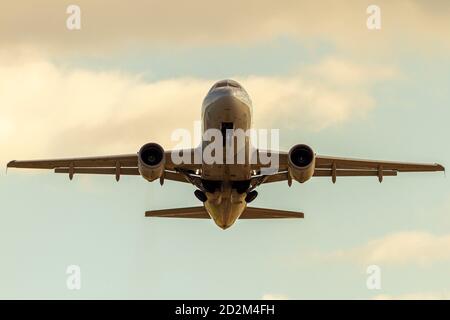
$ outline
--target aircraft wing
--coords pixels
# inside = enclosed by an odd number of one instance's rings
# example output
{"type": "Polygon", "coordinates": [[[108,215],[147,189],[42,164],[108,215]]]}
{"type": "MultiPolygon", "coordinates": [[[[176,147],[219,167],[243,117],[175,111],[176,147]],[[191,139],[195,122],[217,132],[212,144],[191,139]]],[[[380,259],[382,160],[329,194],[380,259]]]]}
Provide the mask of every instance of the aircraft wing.
{"type": "Polygon", "coordinates": [[[36,160],[30,160],[20,161],[14,160],[8,163],[7,167],[37,169],[46,169],[67,168],[71,167],[76,168],[101,168],[116,167],[117,163],[122,167],[133,167],[137,168],[137,154],[130,154],[126,155],[121,155],[105,156],[95,157],[73,158],[58,159],[36,160]]]}
{"type": "Polygon", "coordinates": [[[388,161],[368,160],[336,157],[324,156],[316,156],[316,164],[314,176],[331,176],[334,183],[337,176],[377,176],[380,182],[382,181],[384,176],[396,176],[398,172],[422,172],[445,171],[445,169],[442,165],[434,163],[433,164],[421,163],[397,162],[388,161]]]}
{"type": "MultiPolygon", "coordinates": [[[[332,181],[335,182],[337,177],[360,176],[377,176],[381,183],[384,176],[396,176],[398,172],[427,172],[446,171],[442,165],[435,163],[420,163],[400,162],[347,158],[316,155],[315,164],[314,177],[332,177],[332,181]]],[[[287,160],[288,154],[284,152],[279,152],[279,172],[272,175],[268,175],[262,183],[268,183],[288,180],[288,162],[287,160]]]]}
{"type": "MultiPolygon", "coordinates": [[[[137,154],[126,154],[124,155],[119,155],[92,157],[58,159],[36,160],[12,161],[7,164],[7,168],[47,169],[53,169],[55,173],[68,173],[71,180],[75,174],[94,174],[115,175],[117,181],[123,175],[140,175],[138,169],[138,159],[137,154]]],[[[198,168],[193,164],[186,164],[176,165],[171,160],[171,155],[172,151],[165,151],[166,155],[166,159],[164,175],[164,179],[189,183],[183,174],[179,173],[178,170],[194,170],[198,168]]],[[[192,148],[192,153],[194,152],[192,148]]]]}

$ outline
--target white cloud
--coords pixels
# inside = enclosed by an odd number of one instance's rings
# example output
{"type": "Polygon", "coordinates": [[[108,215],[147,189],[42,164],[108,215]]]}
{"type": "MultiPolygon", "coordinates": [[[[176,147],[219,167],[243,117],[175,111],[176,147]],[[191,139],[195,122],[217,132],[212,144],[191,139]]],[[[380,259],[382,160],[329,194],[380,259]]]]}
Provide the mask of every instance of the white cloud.
{"type": "MultiPolygon", "coordinates": [[[[214,81],[207,79],[185,77],[149,82],[138,76],[117,71],[94,71],[86,69],[71,69],[56,65],[40,54],[28,49],[13,55],[9,52],[0,51],[0,146],[2,150],[0,161],[22,158],[73,156],[136,152],[141,145],[149,141],[156,141],[168,148],[174,145],[170,140],[172,129],[179,128],[193,129],[193,121],[199,119],[202,99],[214,81]]],[[[283,77],[253,76],[238,78],[250,93],[254,103],[255,125],[260,128],[301,127],[306,130],[319,130],[348,121],[364,117],[376,104],[370,92],[372,82],[390,79],[396,72],[388,68],[389,72],[373,74],[373,66],[359,65],[348,61],[331,58],[319,64],[283,77]],[[357,87],[347,74],[354,74],[359,80],[357,87]],[[337,68],[329,68],[329,72],[323,72],[331,62],[337,68]]]]}
{"type": "Polygon", "coordinates": [[[350,88],[340,89],[318,82],[307,80],[299,74],[294,76],[277,78],[259,77],[254,77],[244,81],[253,98],[254,106],[255,125],[259,127],[276,127],[283,123],[283,127],[296,128],[301,127],[306,130],[318,131],[331,126],[353,119],[362,119],[375,105],[375,100],[368,92],[350,88]]]}
{"type": "Polygon", "coordinates": [[[332,258],[354,261],[367,265],[371,264],[384,265],[406,265],[413,264],[421,266],[429,266],[436,262],[450,260],[450,235],[435,235],[427,232],[417,231],[406,231],[391,234],[381,238],[369,241],[366,245],[348,250],[341,250],[331,254],[332,258]]]}
{"type": "Polygon", "coordinates": [[[319,64],[308,67],[308,74],[311,78],[315,78],[327,81],[327,84],[330,84],[334,86],[341,86],[364,87],[369,84],[379,81],[381,79],[388,79],[397,76],[396,70],[390,67],[375,65],[363,65],[353,64],[348,61],[333,56],[326,58],[319,64]]]}
{"type": "Polygon", "coordinates": [[[369,31],[366,26],[367,15],[366,10],[369,3],[357,0],[348,0],[344,4],[330,0],[315,2],[304,0],[275,2],[267,0],[253,1],[229,0],[225,3],[200,0],[186,2],[174,1],[139,1],[132,4],[117,0],[101,1],[77,0],[81,10],[82,29],[78,31],[68,31],[66,27],[66,13],[67,3],[55,0],[41,0],[39,5],[30,10],[28,3],[23,1],[2,2],[0,13],[0,46],[12,43],[30,43],[47,48],[75,52],[107,51],[112,47],[121,48],[131,44],[146,45],[175,44],[179,46],[232,43],[247,44],[287,35],[301,40],[305,43],[312,39],[322,41],[326,39],[344,50],[363,51],[367,54],[393,53],[392,46],[401,49],[409,45],[417,50],[450,49],[450,41],[447,32],[450,28],[449,5],[448,1],[439,1],[401,0],[395,1],[379,0],[375,3],[381,8],[382,26],[381,31],[369,31]]]}

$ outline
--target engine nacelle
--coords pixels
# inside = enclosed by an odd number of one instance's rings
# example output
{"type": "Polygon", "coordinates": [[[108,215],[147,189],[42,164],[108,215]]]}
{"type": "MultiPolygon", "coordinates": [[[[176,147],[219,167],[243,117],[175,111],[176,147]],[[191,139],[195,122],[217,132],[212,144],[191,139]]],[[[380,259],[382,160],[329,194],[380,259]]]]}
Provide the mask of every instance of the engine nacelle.
{"type": "Polygon", "coordinates": [[[163,175],[164,171],[165,161],[165,153],[163,148],[159,144],[153,143],[148,143],[142,146],[138,153],[138,170],[142,177],[149,181],[153,181],[159,178],[163,175]]]}
{"type": "Polygon", "coordinates": [[[288,168],[290,177],[295,180],[301,183],[305,182],[313,176],[315,168],[315,154],[313,150],[308,146],[304,144],[298,144],[291,148],[288,154],[288,168]]]}

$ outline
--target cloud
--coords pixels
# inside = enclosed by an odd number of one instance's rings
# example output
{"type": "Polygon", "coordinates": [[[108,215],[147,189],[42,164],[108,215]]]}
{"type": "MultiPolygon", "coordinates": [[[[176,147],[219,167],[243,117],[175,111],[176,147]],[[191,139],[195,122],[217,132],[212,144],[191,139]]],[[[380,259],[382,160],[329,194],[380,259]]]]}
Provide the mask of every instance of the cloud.
{"type": "MultiPolygon", "coordinates": [[[[37,51],[24,49],[17,52],[0,51],[0,133],[1,161],[23,158],[31,158],[92,155],[136,152],[141,145],[150,141],[157,141],[167,148],[173,147],[175,143],[170,140],[172,130],[180,127],[193,131],[193,121],[200,119],[200,107],[204,96],[215,80],[184,77],[155,81],[147,81],[138,75],[125,73],[113,70],[103,71],[58,66],[37,51]]],[[[315,131],[364,117],[377,104],[370,91],[373,83],[393,78],[395,70],[380,66],[376,67],[380,72],[374,72],[374,66],[359,65],[351,62],[331,57],[317,64],[284,76],[251,76],[238,78],[253,98],[255,125],[260,128],[277,128],[281,126],[315,131]],[[353,76],[359,80],[357,86],[353,80],[353,76]]]]}
{"type": "Polygon", "coordinates": [[[374,297],[372,298],[375,300],[449,300],[450,298],[450,293],[424,292],[422,293],[410,293],[398,295],[393,295],[381,294],[374,297]]]}
{"type": "Polygon", "coordinates": [[[275,294],[267,293],[262,296],[262,300],[287,300],[289,299],[287,295],[281,294],[275,294]]]}
{"type": "Polygon", "coordinates": [[[23,1],[11,1],[2,3],[0,9],[0,46],[15,44],[34,44],[50,50],[56,50],[71,53],[107,51],[113,47],[122,48],[130,44],[142,46],[167,45],[186,46],[201,46],[213,44],[245,44],[258,42],[281,36],[289,36],[300,40],[305,44],[311,41],[330,41],[344,50],[363,51],[368,54],[380,54],[384,49],[391,54],[393,45],[400,49],[410,46],[418,50],[431,50],[450,49],[450,40],[446,31],[450,29],[450,3],[443,1],[400,0],[396,1],[380,0],[376,3],[381,9],[382,27],[381,31],[369,31],[366,26],[368,2],[353,0],[342,3],[330,0],[315,2],[304,0],[275,2],[267,0],[249,1],[229,0],[225,2],[213,2],[205,0],[196,0],[187,2],[173,1],[135,1],[131,4],[119,0],[99,1],[79,0],[75,3],[81,7],[81,31],[67,31],[66,24],[68,3],[55,0],[42,0],[39,5],[30,9],[29,4],[23,1]]]}
{"type": "Polygon", "coordinates": [[[364,65],[352,64],[347,60],[339,59],[336,57],[332,56],[326,58],[318,64],[307,67],[308,75],[310,78],[324,80],[329,84],[336,86],[351,86],[354,88],[364,87],[368,84],[371,84],[380,80],[381,79],[388,79],[397,76],[396,70],[391,67],[376,65],[364,65]]]}
{"type": "Polygon", "coordinates": [[[335,259],[353,261],[367,265],[373,264],[382,265],[406,265],[413,264],[421,266],[429,266],[437,262],[450,260],[450,235],[435,235],[427,232],[417,231],[406,231],[391,234],[381,238],[369,241],[366,245],[348,250],[342,250],[334,252],[329,256],[335,259]]]}

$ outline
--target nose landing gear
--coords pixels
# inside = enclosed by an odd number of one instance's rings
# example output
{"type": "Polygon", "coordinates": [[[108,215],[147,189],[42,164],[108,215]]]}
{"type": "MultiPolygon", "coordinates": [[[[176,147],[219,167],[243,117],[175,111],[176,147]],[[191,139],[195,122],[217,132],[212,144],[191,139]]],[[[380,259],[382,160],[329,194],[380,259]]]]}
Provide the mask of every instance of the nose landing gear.
{"type": "Polygon", "coordinates": [[[248,203],[252,202],[257,196],[258,194],[258,192],[254,190],[254,191],[249,192],[246,197],[245,200],[248,203]]]}
{"type": "Polygon", "coordinates": [[[204,192],[200,190],[196,190],[195,189],[194,194],[198,200],[202,201],[200,202],[204,202],[208,199],[207,198],[204,192]]]}

